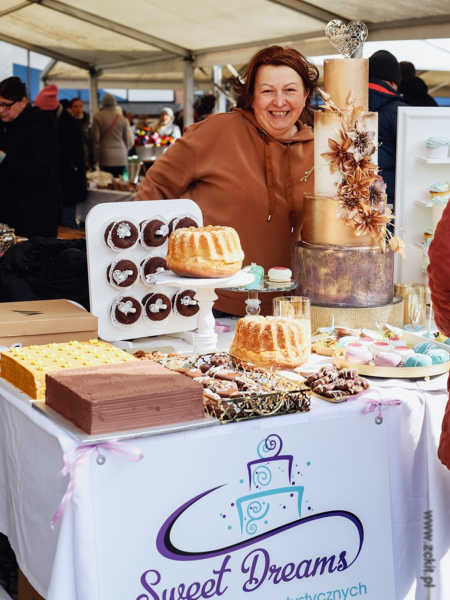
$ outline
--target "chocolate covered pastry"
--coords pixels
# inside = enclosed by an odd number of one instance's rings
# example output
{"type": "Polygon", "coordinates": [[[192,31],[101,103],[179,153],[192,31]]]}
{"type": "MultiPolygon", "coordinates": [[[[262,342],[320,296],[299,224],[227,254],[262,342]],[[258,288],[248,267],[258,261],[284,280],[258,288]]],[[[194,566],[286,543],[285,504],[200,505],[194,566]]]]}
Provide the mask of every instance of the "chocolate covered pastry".
{"type": "Polygon", "coordinates": [[[128,250],[132,248],[136,245],[139,238],[139,233],[135,224],[131,221],[123,219],[125,220],[115,221],[109,224],[105,231],[104,237],[105,241],[110,248],[115,251],[119,251],[128,250]]]}
{"type": "Polygon", "coordinates": [[[132,260],[119,257],[108,266],[106,274],[108,282],[113,286],[120,289],[130,287],[137,281],[139,272],[137,265],[132,260]]]}
{"type": "Polygon", "coordinates": [[[141,300],[144,307],[144,316],[151,321],[156,322],[163,321],[169,316],[172,309],[171,300],[166,295],[158,293],[148,294],[141,300]]]}
{"type": "Polygon", "coordinates": [[[167,264],[165,258],[161,256],[154,256],[146,258],[142,261],[140,267],[142,281],[146,284],[152,284],[157,283],[157,275],[167,270],[167,264]]]}
{"type": "Polygon", "coordinates": [[[172,219],[169,223],[169,233],[171,233],[176,229],[193,227],[197,228],[198,224],[195,220],[190,217],[176,217],[172,219]]]}
{"type": "Polygon", "coordinates": [[[367,380],[359,376],[357,370],[353,368],[346,368],[339,370],[334,365],[325,365],[316,373],[308,377],[305,383],[310,386],[312,391],[327,398],[334,399],[342,398],[345,396],[354,395],[364,390],[369,388],[369,384],[367,380]]]}
{"type": "Polygon", "coordinates": [[[142,306],[138,299],[131,296],[121,296],[115,300],[111,308],[111,317],[113,324],[119,327],[127,327],[137,322],[141,316],[142,310],[142,306]]]}
{"type": "Polygon", "coordinates": [[[198,313],[199,309],[198,303],[195,298],[196,291],[188,289],[182,289],[172,298],[173,309],[176,314],[181,317],[190,317],[194,316],[198,313]]]}
{"type": "Polygon", "coordinates": [[[169,234],[169,228],[166,222],[157,218],[144,221],[140,224],[140,242],[143,247],[149,249],[163,245],[169,234]]]}

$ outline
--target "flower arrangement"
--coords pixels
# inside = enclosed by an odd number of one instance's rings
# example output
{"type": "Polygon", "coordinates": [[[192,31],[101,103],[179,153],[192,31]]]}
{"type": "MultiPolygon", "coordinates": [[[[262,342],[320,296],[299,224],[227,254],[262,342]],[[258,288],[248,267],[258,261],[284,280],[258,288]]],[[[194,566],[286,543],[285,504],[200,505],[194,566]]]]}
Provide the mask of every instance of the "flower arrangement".
{"type": "Polygon", "coordinates": [[[339,140],[328,139],[329,151],[321,154],[329,166],[331,174],[338,172],[340,176],[337,192],[338,206],[336,214],[339,219],[343,219],[345,224],[355,229],[356,236],[370,235],[375,238],[385,252],[386,240],[394,252],[398,252],[406,261],[405,245],[402,239],[394,235],[385,227],[394,217],[385,204],[386,185],[379,173],[379,167],[370,159],[376,150],[374,142],[375,132],[365,130],[363,122],[359,118],[364,107],[356,107],[352,91],[347,100],[347,111],[342,111],[337,107],[326,92],[319,90],[324,100],[323,111],[337,113],[341,116],[342,129],[338,130],[339,140]]]}
{"type": "Polygon", "coordinates": [[[146,145],[155,146],[169,146],[173,144],[175,140],[172,136],[168,135],[161,135],[157,132],[151,133],[150,128],[144,127],[136,133],[135,144],[137,146],[148,146],[146,145]]]}

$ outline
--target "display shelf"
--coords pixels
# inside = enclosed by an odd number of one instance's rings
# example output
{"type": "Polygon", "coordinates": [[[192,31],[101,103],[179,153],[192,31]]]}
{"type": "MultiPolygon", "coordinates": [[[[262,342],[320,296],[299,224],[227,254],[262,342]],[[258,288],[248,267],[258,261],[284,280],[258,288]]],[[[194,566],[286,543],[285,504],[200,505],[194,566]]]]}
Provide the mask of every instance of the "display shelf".
{"type": "Polygon", "coordinates": [[[415,159],[418,163],[419,162],[430,164],[450,164],[450,157],[442,158],[431,158],[419,156],[416,156],[415,159]]]}
{"type": "Polygon", "coordinates": [[[419,199],[415,199],[414,202],[417,205],[429,208],[432,208],[433,204],[431,201],[432,200],[419,199]]]}
{"type": "Polygon", "coordinates": [[[416,247],[420,249],[423,249],[424,243],[424,242],[415,241],[414,240],[413,245],[416,247]]]}

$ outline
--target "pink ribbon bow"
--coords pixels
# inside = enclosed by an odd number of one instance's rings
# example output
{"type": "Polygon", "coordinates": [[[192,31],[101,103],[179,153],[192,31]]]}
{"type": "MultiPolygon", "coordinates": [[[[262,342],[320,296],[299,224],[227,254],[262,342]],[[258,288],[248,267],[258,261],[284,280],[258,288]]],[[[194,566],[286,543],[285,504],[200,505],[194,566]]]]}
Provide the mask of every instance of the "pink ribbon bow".
{"type": "Polygon", "coordinates": [[[113,441],[99,444],[82,446],[77,447],[64,454],[63,458],[64,462],[64,466],[61,472],[62,477],[71,473],[70,482],[58,509],[50,522],[52,529],[59,522],[74,492],[78,476],[78,467],[87,461],[96,450],[98,454],[97,461],[101,466],[106,461],[105,457],[100,454],[99,448],[112,452],[133,462],[139,462],[143,457],[142,452],[136,447],[125,442],[113,441]],[[71,454],[75,454],[75,458],[70,463],[69,458],[71,454]]]}
{"type": "Polygon", "coordinates": [[[346,399],[348,403],[349,402],[357,400],[367,405],[363,409],[363,413],[366,414],[373,412],[378,409],[378,413],[376,419],[377,424],[380,424],[382,422],[381,409],[382,406],[397,405],[401,405],[401,400],[397,399],[385,400],[383,399],[379,390],[375,389],[368,389],[346,399]],[[363,398],[369,395],[373,395],[374,394],[379,398],[363,398]]]}
{"type": "Polygon", "coordinates": [[[214,332],[218,334],[227,333],[230,331],[230,327],[227,325],[220,325],[220,323],[216,321],[215,323],[214,332]]]}

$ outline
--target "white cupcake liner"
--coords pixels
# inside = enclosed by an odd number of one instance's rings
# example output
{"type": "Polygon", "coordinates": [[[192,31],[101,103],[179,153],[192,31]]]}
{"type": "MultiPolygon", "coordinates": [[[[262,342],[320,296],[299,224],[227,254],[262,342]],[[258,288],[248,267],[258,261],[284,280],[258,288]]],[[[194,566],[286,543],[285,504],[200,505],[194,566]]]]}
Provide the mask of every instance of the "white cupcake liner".
{"type": "Polygon", "coordinates": [[[168,237],[169,233],[168,228],[168,221],[162,215],[156,215],[144,221],[138,228],[139,232],[139,241],[143,248],[148,250],[152,250],[156,248],[160,248],[167,242],[167,238],[164,243],[159,246],[149,246],[144,242],[143,237],[143,232],[146,225],[152,221],[157,220],[162,221],[167,228],[167,237],[168,237]]]}
{"type": "Polygon", "coordinates": [[[139,228],[135,221],[131,217],[122,216],[121,217],[117,217],[113,220],[109,220],[102,229],[102,240],[109,249],[115,252],[128,252],[132,250],[136,247],[140,237],[139,232],[139,228]],[[122,221],[127,221],[131,223],[136,227],[138,234],[137,240],[133,245],[128,248],[117,248],[113,246],[111,234],[113,229],[115,225],[122,221]],[[113,223],[113,225],[107,236],[107,240],[105,240],[105,234],[106,230],[111,223],[113,223]]]}
{"type": "Polygon", "coordinates": [[[142,304],[140,300],[131,294],[125,294],[116,298],[111,307],[111,311],[110,312],[111,318],[113,325],[122,329],[126,329],[138,323],[142,316],[144,310],[142,304]],[[141,314],[139,318],[134,323],[130,324],[125,324],[121,323],[116,319],[115,314],[115,309],[120,302],[122,302],[124,297],[130,296],[140,304],[141,308],[141,314]]]}
{"type": "MultiPolygon", "coordinates": [[[[172,299],[172,303],[173,313],[179,317],[183,319],[189,319],[195,317],[198,313],[198,311],[195,315],[187,317],[179,313],[176,304],[176,298],[184,293],[188,291],[194,291],[196,294],[197,290],[194,288],[184,288],[182,289],[181,289],[174,295],[172,299]]],[[[196,300],[197,304],[198,306],[198,300],[197,302],[196,300]]]]}
{"type": "Polygon", "coordinates": [[[151,281],[146,281],[144,273],[144,267],[149,259],[157,257],[166,259],[167,255],[161,252],[154,252],[145,257],[142,263],[139,267],[141,280],[145,286],[150,287],[154,285],[159,283],[158,279],[158,275],[163,275],[169,271],[168,269],[160,273],[156,273],[150,276],[154,279],[151,281]]]}
{"type": "Polygon", "coordinates": [[[441,145],[431,146],[427,146],[426,149],[427,157],[430,158],[447,158],[449,145],[447,144],[443,144],[441,145]]]}
{"type": "Polygon", "coordinates": [[[142,313],[144,320],[149,326],[154,327],[158,327],[160,323],[164,323],[171,315],[173,311],[172,298],[165,293],[160,292],[156,291],[150,292],[146,291],[146,292],[141,299],[141,303],[143,307],[143,311],[142,313]],[[146,307],[148,303],[149,299],[144,304],[143,299],[146,295],[151,294],[159,294],[157,293],[164,295],[169,298],[169,305],[171,310],[165,318],[158,321],[154,321],[149,318],[146,311],[146,307]]]}
{"type": "Polygon", "coordinates": [[[140,268],[139,263],[133,256],[122,253],[117,256],[112,262],[108,263],[105,269],[105,275],[108,267],[111,267],[109,274],[108,281],[112,287],[122,291],[123,293],[129,290],[139,282],[140,272],[140,268]],[[137,269],[137,276],[135,282],[128,286],[124,287],[118,285],[113,278],[113,275],[116,264],[122,260],[128,260],[134,263],[137,269]]]}

